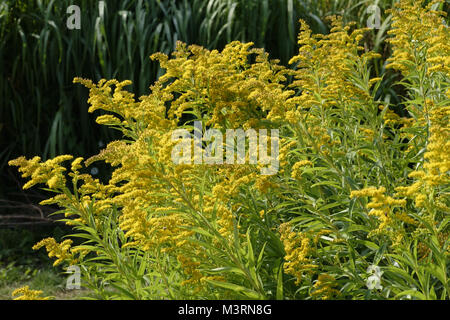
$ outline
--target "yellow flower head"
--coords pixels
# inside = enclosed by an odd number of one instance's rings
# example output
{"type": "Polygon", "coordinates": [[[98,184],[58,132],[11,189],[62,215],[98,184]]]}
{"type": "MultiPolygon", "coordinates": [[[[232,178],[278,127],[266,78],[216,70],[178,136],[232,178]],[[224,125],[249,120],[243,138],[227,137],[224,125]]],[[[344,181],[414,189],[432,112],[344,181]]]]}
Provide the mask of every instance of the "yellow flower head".
{"type": "Polygon", "coordinates": [[[28,285],[23,287],[16,289],[12,292],[12,296],[15,297],[14,300],[48,300],[51,298],[49,297],[41,297],[41,294],[44,292],[40,290],[30,290],[28,285]]]}

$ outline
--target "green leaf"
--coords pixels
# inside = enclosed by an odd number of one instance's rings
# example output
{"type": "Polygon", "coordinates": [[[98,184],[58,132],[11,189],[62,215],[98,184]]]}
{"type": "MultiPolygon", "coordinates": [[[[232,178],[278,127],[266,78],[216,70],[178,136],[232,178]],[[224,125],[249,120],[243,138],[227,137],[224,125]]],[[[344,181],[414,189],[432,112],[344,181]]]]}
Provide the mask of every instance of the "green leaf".
{"type": "Polygon", "coordinates": [[[415,290],[406,290],[401,292],[394,297],[394,299],[397,299],[401,297],[410,295],[411,297],[415,297],[421,300],[427,300],[425,295],[424,294],[419,292],[415,290]]]}
{"type": "Polygon", "coordinates": [[[110,285],[114,288],[118,290],[122,293],[129,298],[133,300],[138,300],[138,299],[134,294],[118,285],[111,282],[111,283],[108,284],[110,285]]]}
{"type": "Polygon", "coordinates": [[[247,276],[246,275],[241,269],[234,267],[220,267],[212,269],[211,269],[206,272],[210,273],[214,273],[212,274],[219,273],[217,274],[224,273],[233,273],[238,274],[243,276],[247,276]]]}
{"type": "Polygon", "coordinates": [[[366,240],[354,240],[358,243],[360,243],[366,246],[366,247],[375,251],[377,251],[379,250],[379,246],[373,242],[366,240]]]}
{"type": "MultiPolygon", "coordinates": [[[[343,204],[343,202],[333,202],[335,203],[331,203],[323,206],[318,209],[320,211],[328,210],[329,209],[339,206],[343,204]]],[[[314,184],[312,187],[315,186],[314,184]]]]}
{"type": "Polygon", "coordinates": [[[279,267],[279,268],[277,276],[277,282],[276,299],[279,300],[283,300],[284,296],[283,277],[283,264],[281,263],[279,267]]]}
{"type": "Polygon", "coordinates": [[[242,286],[226,282],[223,282],[214,280],[206,279],[207,282],[214,286],[230,290],[239,294],[246,296],[247,298],[254,299],[262,299],[265,297],[262,297],[256,292],[252,290],[242,286]]]}
{"type": "Polygon", "coordinates": [[[378,265],[380,261],[384,256],[384,252],[386,251],[387,246],[384,242],[376,253],[374,259],[373,264],[378,265]]]}
{"type": "Polygon", "coordinates": [[[439,279],[440,282],[445,285],[447,284],[446,276],[444,270],[437,265],[432,263],[425,265],[425,270],[427,271],[438,279],[439,279]]]}

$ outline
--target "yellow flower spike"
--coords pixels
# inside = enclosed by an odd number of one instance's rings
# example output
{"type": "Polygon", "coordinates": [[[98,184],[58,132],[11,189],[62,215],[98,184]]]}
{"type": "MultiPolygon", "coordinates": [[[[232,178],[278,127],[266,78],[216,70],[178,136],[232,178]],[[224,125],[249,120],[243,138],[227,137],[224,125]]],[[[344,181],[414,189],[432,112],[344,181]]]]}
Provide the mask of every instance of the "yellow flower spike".
{"type": "Polygon", "coordinates": [[[78,172],[78,170],[82,168],[81,162],[85,159],[83,157],[80,157],[76,158],[73,162],[72,160],[71,167],[71,171],[74,172],[78,172]]]}
{"type": "Polygon", "coordinates": [[[301,176],[303,171],[302,168],[307,166],[311,166],[313,165],[311,161],[307,160],[302,160],[295,163],[292,168],[291,175],[292,178],[297,180],[301,180],[301,176]]]}
{"type": "Polygon", "coordinates": [[[95,121],[99,124],[104,125],[110,125],[108,126],[117,125],[121,125],[123,122],[118,118],[112,115],[108,114],[109,115],[104,115],[97,117],[95,121]]]}
{"type": "Polygon", "coordinates": [[[339,291],[334,288],[338,285],[337,284],[335,278],[327,274],[320,274],[317,280],[313,286],[313,291],[311,292],[311,296],[313,297],[320,298],[324,300],[327,300],[331,299],[337,295],[339,295],[339,291]]]}
{"type": "Polygon", "coordinates": [[[284,267],[285,272],[292,275],[296,278],[296,284],[299,284],[302,280],[304,273],[314,273],[318,266],[312,263],[312,261],[309,256],[312,251],[311,244],[312,241],[306,233],[297,233],[293,231],[290,223],[284,223],[279,226],[280,238],[283,244],[286,253],[284,267]]]}
{"type": "Polygon", "coordinates": [[[38,250],[45,246],[47,251],[50,258],[55,257],[58,259],[54,262],[54,266],[55,266],[61,263],[66,260],[73,261],[73,256],[71,252],[71,248],[72,240],[68,239],[59,244],[56,242],[54,238],[47,238],[42,240],[36,244],[31,248],[34,250],[38,250]]]}
{"type": "MultiPolygon", "coordinates": [[[[446,63],[449,56],[450,49],[448,28],[441,23],[441,17],[446,16],[446,12],[434,11],[430,10],[430,6],[422,7],[423,1],[407,0],[401,0],[399,3],[395,4],[394,8],[387,11],[393,15],[392,29],[388,33],[396,36],[388,40],[393,46],[393,53],[392,57],[388,59],[389,63],[386,68],[394,68],[399,70],[406,75],[411,71],[411,68],[417,68],[414,64],[408,62],[415,62],[418,51],[423,50],[427,50],[427,54],[426,63],[430,64],[427,71],[429,75],[433,72],[439,71],[449,74],[450,69],[446,63]]],[[[440,2],[433,0],[430,4],[440,2]]]]}
{"type": "Polygon", "coordinates": [[[58,176],[52,176],[47,182],[48,187],[51,189],[55,189],[62,185],[62,184],[58,176]]]}
{"type": "Polygon", "coordinates": [[[14,300],[48,300],[52,298],[50,297],[41,297],[43,291],[39,290],[31,290],[28,285],[23,287],[16,289],[12,292],[12,296],[15,297],[14,300]]]}
{"type": "MultiPolygon", "coordinates": [[[[398,229],[395,225],[395,219],[410,222],[412,222],[403,215],[393,215],[394,208],[405,208],[407,203],[405,199],[397,199],[385,195],[387,189],[383,187],[378,188],[374,187],[369,187],[361,190],[355,190],[351,192],[350,197],[351,198],[370,197],[371,199],[366,207],[370,210],[369,215],[377,217],[379,224],[377,229],[373,230],[371,234],[377,234],[387,232],[391,234],[393,230],[398,229]]],[[[397,193],[402,194],[403,189],[397,188],[397,193]]]]}
{"type": "Polygon", "coordinates": [[[9,165],[19,166],[19,172],[23,172],[22,177],[32,177],[23,187],[23,189],[27,189],[37,184],[46,183],[50,188],[55,189],[65,187],[65,180],[63,173],[66,169],[60,165],[60,163],[71,159],[74,157],[70,155],[62,155],[46,161],[44,163],[40,162],[40,157],[35,157],[29,160],[25,159],[25,157],[20,157],[16,159],[9,161],[9,165]]]}

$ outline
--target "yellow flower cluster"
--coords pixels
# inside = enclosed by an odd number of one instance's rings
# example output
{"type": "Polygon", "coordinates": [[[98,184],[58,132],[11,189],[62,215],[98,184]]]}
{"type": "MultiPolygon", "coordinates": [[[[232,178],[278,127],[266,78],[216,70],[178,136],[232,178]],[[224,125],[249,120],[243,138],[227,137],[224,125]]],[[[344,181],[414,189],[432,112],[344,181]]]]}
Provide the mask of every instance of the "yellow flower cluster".
{"type": "Polygon", "coordinates": [[[380,105],[379,108],[382,112],[386,109],[385,113],[383,117],[384,123],[386,126],[393,127],[397,125],[402,125],[405,127],[410,127],[414,121],[414,119],[412,118],[401,117],[391,110],[386,106],[380,105]]]}
{"type": "Polygon", "coordinates": [[[14,300],[48,300],[51,298],[49,297],[41,297],[43,291],[39,290],[31,290],[28,285],[23,287],[16,289],[12,292],[12,296],[15,297],[14,300]]]}
{"type": "Polygon", "coordinates": [[[369,51],[360,56],[359,51],[363,50],[359,43],[367,29],[356,29],[350,32],[353,24],[343,26],[342,17],[331,17],[332,28],[329,35],[313,34],[305,21],[301,21],[301,31],[299,35],[298,44],[300,45],[299,54],[290,60],[290,64],[297,63],[297,69],[294,74],[296,79],[291,87],[303,89],[301,95],[291,98],[288,102],[297,104],[300,109],[321,108],[337,105],[347,105],[351,100],[358,101],[369,101],[370,98],[367,93],[348,80],[353,70],[352,63],[362,62],[363,64],[371,59],[378,57],[380,55],[369,51]]]}
{"type": "Polygon", "coordinates": [[[269,175],[262,175],[258,177],[257,177],[254,184],[254,188],[263,194],[267,194],[269,190],[270,189],[277,188],[277,184],[272,180],[274,180],[273,176],[269,175]]]}
{"type": "Polygon", "coordinates": [[[56,242],[54,238],[47,238],[42,240],[33,246],[33,250],[38,250],[45,246],[47,251],[50,258],[54,257],[58,258],[56,259],[53,265],[56,266],[64,261],[68,261],[72,264],[76,262],[73,257],[73,255],[71,252],[71,246],[73,242],[72,240],[68,239],[59,244],[56,242]]]}
{"type": "Polygon", "coordinates": [[[315,272],[315,270],[318,266],[312,262],[310,255],[313,250],[311,246],[312,241],[307,233],[298,233],[293,231],[290,223],[284,223],[279,226],[280,238],[284,246],[284,249],[286,253],[284,260],[285,260],[284,267],[285,273],[293,275],[296,279],[296,284],[300,283],[305,272],[310,274],[315,272]]]}
{"type": "Polygon", "coordinates": [[[396,36],[388,41],[393,45],[393,56],[387,60],[391,62],[387,67],[400,70],[406,75],[410,73],[416,66],[418,62],[420,67],[427,65],[427,74],[430,75],[434,72],[439,72],[450,73],[450,57],[449,30],[442,22],[441,17],[446,16],[446,12],[431,10],[432,6],[442,1],[436,0],[430,1],[427,6],[423,7],[424,0],[402,0],[395,4],[395,8],[388,11],[393,14],[393,20],[392,27],[388,34],[392,34],[396,36]]]}
{"type": "Polygon", "coordinates": [[[335,278],[327,274],[320,274],[317,280],[313,286],[313,291],[311,292],[311,296],[314,297],[319,298],[319,297],[324,300],[328,300],[333,298],[340,293],[335,288],[337,285],[335,278]]]}
{"type": "Polygon", "coordinates": [[[414,220],[403,214],[394,214],[393,210],[397,207],[406,207],[406,200],[402,199],[395,199],[392,197],[385,195],[387,189],[383,187],[378,188],[374,187],[369,187],[361,190],[355,190],[350,193],[350,198],[361,197],[370,197],[371,201],[367,204],[367,208],[370,209],[369,214],[370,215],[377,217],[380,222],[378,228],[372,232],[375,234],[387,231],[393,231],[395,227],[394,222],[395,219],[400,219],[409,223],[414,223],[414,220]]]}
{"type": "Polygon", "coordinates": [[[297,162],[293,165],[291,173],[291,177],[294,179],[299,180],[301,179],[302,171],[303,171],[302,168],[307,166],[311,166],[313,165],[311,161],[307,160],[302,160],[297,162]]]}
{"type": "Polygon", "coordinates": [[[268,61],[268,54],[260,49],[251,49],[252,43],[233,42],[227,45],[222,52],[215,50],[210,51],[198,46],[187,46],[179,42],[173,59],[169,59],[166,55],[159,53],[151,57],[159,61],[162,68],[166,69],[166,73],[158,79],[158,84],[167,86],[162,90],[168,93],[178,92],[182,95],[172,102],[168,112],[169,118],[175,118],[180,119],[185,111],[193,111],[196,115],[205,114],[206,118],[206,124],[219,128],[258,128],[261,119],[266,117],[265,112],[267,112],[267,119],[275,121],[281,119],[287,107],[285,101],[294,91],[283,90],[282,82],[286,80],[287,69],[268,61]],[[248,59],[251,54],[256,54],[255,63],[249,64],[248,59]]]}
{"type": "MultiPolygon", "coordinates": [[[[450,32],[448,27],[442,22],[442,18],[446,16],[445,12],[437,11],[430,9],[440,1],[431,1],[424,8],[423,1],[401,0],[392,11],[393,17],[393,28],[389,33],[396,36],[389,41],[393,44],[394,52],[389,66],[399,70],[411,81],[418,81],[416,74],[422,70],[426,70],[426,76],[423,80],[431,85],[440,79],[447,79],[450,75],[450,32]]],[[[414,117],[407,126],[423,132],[422,136],[409,134],[407,138],[426,139],[426,151],[423,156],[423,166],[418,168],[409,174],[409,178],[416,179],[413,183],[407,186],[400,186],[396,188],[397,196],[403,196],[414,200],[415,207],[425,209],[426,214],[431,214],[433,205],[443,212],[448,212],[450,204],[448,200],[448,194],[444,190],[450,183],[450,156],[448,151],[450,147],[450,106],[448,106],[448,89],[442,88],[446,95],[434,94],[432,90],[423,98],[421,103],[413,103],[407,108],[414,117]]],[[[414,147],[411,143],[407,151],[414,147]]]]}
{"type": "MultiPolygon", "coordinates": [[[[120,82],[116,80],[109,80],[101,79],[97,85],[96,85],[90,80],[79,78],[75,78],[73,83],[81,83],[90,89],[90,96],[88,101],[91,105],[88,111],[93,112],[98,109],[116,113],[125,119],[122,123],[119,119],[118,124],[120,123],[126,126],[131,125],[130,120],[131,118],[138,119],[147,115],[136,107],[138,103],[134,99],[134,95],[131,93],[123,90],[124,87],[132,83],[128,80],[120,82]],[[113,93],[112,92],[111,86],[115,86],[115,89],[113,93]]],[[[109,119],[104,116],[100,116],[97,121],[104,119],[109,119]]]]}
{"type": "Polygon", "coordinates": [[[366,78],[357,84],[353,79],[359,77],[372,59],[379,58],[379,54],[364,49],[360,43],[368,29],[356,29],[352,23],[345,25],[340,17],[330,17],[332,27],[328,35],[313,34],[306,22],[301,21],[301,28],[298,39],[299,53],[291,59],[290,63],[295,64],[295,69],[292,73],[295,79],[290,87],[300,92],[286,101],[287,111],[285,115],[286,120],[296,129],[296,135],[308,154],[313,152],[324,157],[342,156],[346,150],[339,150],[343,140],[347,140],[349,144],[357,140],[354,133],[342,137],[342,131],[339,127],[339,121],[346,122],[355,114],[364,110],[375,109],[376,107],[371,96],[372,85],[381,79],[377,78],[372,79],[366,78]],[[335,134],[333,127],[341,134],[335,134]],[[329,121],[333,119],[338,121],[329,121]]]}
{"type": "Polygon", "coordinates": [[[236,207],[233,200],[242,188],[246,186],[250,187],[253,182],[255,182],[254,188],[264,192],[273,185],[268,177],[262,177],[259,175],[257,170],[249,165],[229,165],[219,169],[218,174],[219,179],[212,188],[212,197],[205,198],[205,212],[211,214],[214,212],[217,219],[217,223],[221,235],[228,238],[232,235],[234,227],[233,221],[234,217],[233,212],[236,207]]]}
{"type": "Polygon", "coordinates": [[[46,183],[50,189],[60,189],[64,187],[66,180],[63,173],[66,169],[59,164],[74,157],[70,155],[61,155],[42,163],[40,157],[36,156],[29,160],[24,157],[23,156],[8,162],[9,165],[19,167],[19,172],[23,172],[22,177],[30,177],[30,179],[23,187],[25,190],[39,183],[46,183]]]}
{"type": "Polygon", "coordinates": [[[189,279],[186,280],[181,283],[181,285],[198,285],[200,281],[204,276],[203,275],[198,269],[201,263],[197,261],[193,261],[193,259],[182,255],[179,255],[177,258],[181,265],[182,269],[183,269],[185,274],[189,276],[189,279]]]}
{"type": "Polygon", "coordinates": [[[403,186],[395,188],[398,196],[403,196],[414,199],[416,207],[423,208],[429,207],[430,202],[440,205],[444,211],[448,211],[448,199],[442,198],[446,195],[439,192],[440,187],[443,189],[450,184],[450,155],[448,151],[450,147],[450,106],[444,107],[434,108],[431,112],[430,120],[431,124],[429,141],[424,156],[425,162],[422,169],[415,170],[409,174],[409,178],[416,178],[416,181],[409,186],[403,186]],[[429,198],[431,194],[435,197],[429,198]]]}

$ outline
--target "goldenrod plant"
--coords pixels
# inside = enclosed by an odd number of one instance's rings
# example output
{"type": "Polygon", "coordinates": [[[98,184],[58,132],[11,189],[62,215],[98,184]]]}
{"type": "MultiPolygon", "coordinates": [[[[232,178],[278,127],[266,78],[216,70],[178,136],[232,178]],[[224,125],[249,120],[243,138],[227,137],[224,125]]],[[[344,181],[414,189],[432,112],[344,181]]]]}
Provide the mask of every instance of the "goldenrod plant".
{"type": "MultiPolygon", "coordinates": [[[[388,102],[376,100],[382,78],[372,77],[371,68],[380,55],[360,45],[368,31],[335,16],[331,18],[332,29],[328,35],[314,34],[304,20],[298,37],[299,53],[290,61],[294,69],[285,68],[251,43],[232,42],[219,51],[179,42],[171,57],[161,53],[152,56],[166,72],[150,88],[152,92],[137,99],[124,89],[131,81],[102,80],[97,83],[77,77],[74,81],[89,88],[90,112],[104,110],[96,122],[120,130],[124,138],[110,143],[97,155],[88,159],[63,155],[49,160],[18,158],[9,162],[30,179],[23,188],[43,184],[56,195],[42,204],[57,204],[65,214],[64,222],[73,227],[74,233],[59,245],[52,239],[44,239],[35,248],[45,247],[58,264],[80,266],[81,286],[90,288],[94,298],[103,299],[449,299],[450,125],[450,90],[449,83],[450,41],[449,30],[437,1],[402,0],[391,11],[393,24],[388,34],[393,51],[386,64],[401,74],[401,83],[407,90],[404,98],[405,114],[398,114],[388,102]],[[201,122],[203,130],[214,128],[226,134],[227,129],[279,129],[279,171],[270,175],[261,174],[261,164],[241,163],[206,164],[193,161],[181,164],[173,162],[172,151],[178,141],[171,134],[180,127],[195,135],[194,121],[201,122]],[[88,166],[101,160],[114,168],[111,177],[104,182],[88,174],[88,166]]],[[[195,146],[204,152],[205,143],[195,146]]]]}

